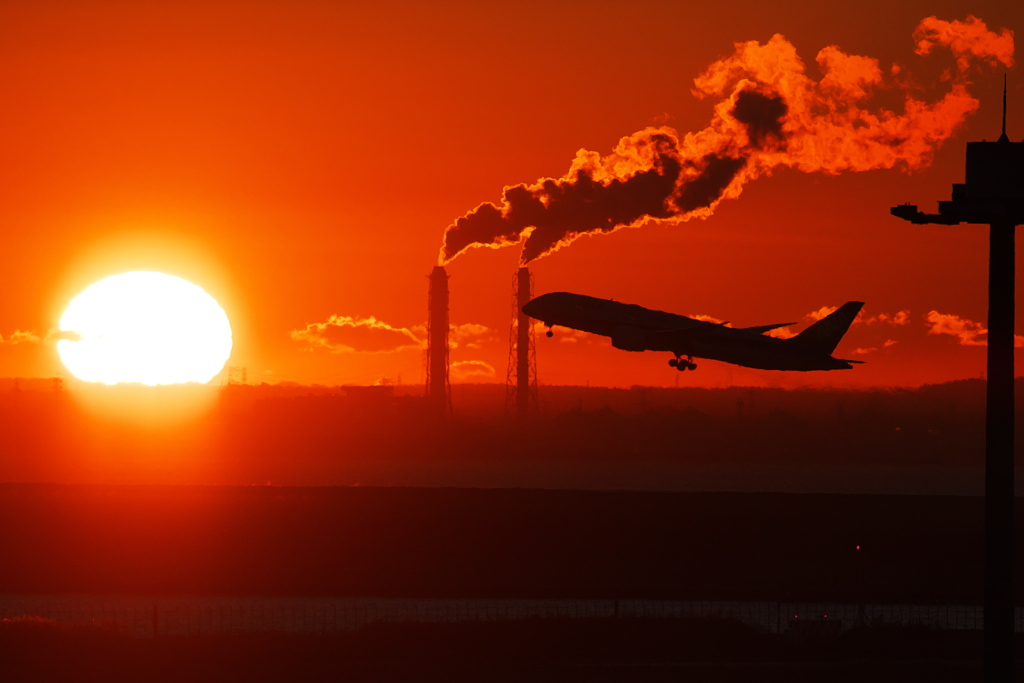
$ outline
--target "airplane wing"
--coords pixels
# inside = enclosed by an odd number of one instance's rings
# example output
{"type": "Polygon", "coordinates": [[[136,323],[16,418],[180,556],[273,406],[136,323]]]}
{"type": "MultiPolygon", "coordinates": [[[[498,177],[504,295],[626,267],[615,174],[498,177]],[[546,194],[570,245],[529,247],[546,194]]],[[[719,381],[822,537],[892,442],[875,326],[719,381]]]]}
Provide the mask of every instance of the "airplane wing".
{"type": "Polygon", "coordinates": [[[789,322],[787,323],[773,324],[743,328],[739,328],[742,330],[757,334],[763,334],[768,331],[783,327],[798,324],[795,322],[789,322]]]}
{"type": "Polygon", "coordinates": [[[670,347],[680,344],[685,344],[687,341],[704,336],[713,329],[724,326],[725,323],[716,323],[704,321],[693,321],[699,324],[683,328],[664,329],[651,332],[651,340],[670,347]]]}

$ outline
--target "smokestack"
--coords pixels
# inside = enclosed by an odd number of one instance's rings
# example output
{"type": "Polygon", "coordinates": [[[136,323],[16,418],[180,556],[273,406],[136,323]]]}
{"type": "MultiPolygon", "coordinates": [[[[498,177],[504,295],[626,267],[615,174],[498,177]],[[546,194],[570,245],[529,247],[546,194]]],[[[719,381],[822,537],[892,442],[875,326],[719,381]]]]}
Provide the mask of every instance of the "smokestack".
{"type": "Polygon", "coordinates": [[[429,277],[427,332],[428,339],[426,393],[428,401],[436,412],[446,415],[450,410],[449,359],[448,335],[449,331],[449,299],[448,276],[443,266],[435,266],[429,277]]]}
{"type": "Polygon", "coordinates": [[[537,402],[535,349],[530,319],[521,309],[532,299],[532,278],[528,267],[519,267],[513,285],[513,320],[511,333],[510,355],[507,382],[506,407],[511,407],[513,394],[517,417],[523,421],[530,411],[531,402],[535,408],[537,402]]]}
{"type": "Polygon", "coordinates": [[[530,357],[531,345],[530,324],[528,316],[521,310],[531,299],[531,281],[530,272],[527,267],[520,267],[517,274],[518,282],[517,291],[517,413],[520,419],[525,419],[529,408],[530,388],[530,357]]]}

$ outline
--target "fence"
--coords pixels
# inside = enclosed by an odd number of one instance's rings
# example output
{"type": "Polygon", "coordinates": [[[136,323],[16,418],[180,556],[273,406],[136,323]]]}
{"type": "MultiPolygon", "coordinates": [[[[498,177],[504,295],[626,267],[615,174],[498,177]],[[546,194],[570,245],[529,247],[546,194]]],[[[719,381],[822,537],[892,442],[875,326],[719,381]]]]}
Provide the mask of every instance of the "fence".
{"type": "MultiPolygon", "coordinates": [[[[946,629],[981,629],[983,613],[978,605],[840,604],[760,602],[639,600],[517,600],[233,597],[35,596],[0,595],[0,618],[36,617],[66,624],[100,623],[134,636],[216,634],[265,631],[312,634],[326,634],[354,630],[376,622],[478,622],[541,618],[678,618],[698,616],[718,616],[736,620],[766,632],[778,633],[809,628],[829,628],[836,631],[874,623],[905,625],[916,624],[946,629]]],[[[1016,608],[1016,631],[1024,631],[1024,609],[1016,608]]]]}

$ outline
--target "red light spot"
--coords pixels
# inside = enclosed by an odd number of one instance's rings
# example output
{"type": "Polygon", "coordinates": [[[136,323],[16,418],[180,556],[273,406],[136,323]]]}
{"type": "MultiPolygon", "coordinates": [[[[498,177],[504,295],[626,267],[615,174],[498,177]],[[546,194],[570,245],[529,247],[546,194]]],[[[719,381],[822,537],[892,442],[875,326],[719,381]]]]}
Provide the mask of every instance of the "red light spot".
{"type": "Polygon", "coordinates": [[[860,544],[855,547],[857,548],[855,549],[859,551],[861,548],[860,544]]]}
{"type": "Polygon", "coordinates": [[[825,614],[823,616],[824,619],[827,619],[829,615],[825,614]]]}

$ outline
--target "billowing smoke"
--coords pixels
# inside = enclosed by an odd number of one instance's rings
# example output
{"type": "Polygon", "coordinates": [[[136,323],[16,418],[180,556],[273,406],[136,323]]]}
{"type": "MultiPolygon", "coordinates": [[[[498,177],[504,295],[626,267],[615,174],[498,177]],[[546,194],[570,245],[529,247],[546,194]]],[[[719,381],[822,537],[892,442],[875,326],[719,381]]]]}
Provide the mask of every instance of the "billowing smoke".
{"type": "Polygon", "coordinates": [[[809,77],[793,45],[777,33],[765,45],[754,41],[736,44],[734,54],[711,65],[694,83],[697,98],[718,97],[711,122],[705,129],[681,135],[670,127],[648,128],[621,139],[610,155],[580,149],[565,176],[505,187],[500,203],[483,202],[447,228],[439,260],[443,265],[470,247],[500,248],[524,242],[521,259],[524,264],[564,247],[582,235],[606,233],[652,221],[678,223],[710,216],[722,199],[739,197],[746,183],[781,166],[808,172],[835,173],[899,167],[911,170],[927,165],[938,148],[979,104],[967,91],[967,72],[977,63],[1013,65],[1013,31],[992,32],[978,19],[970,15],[965,22],[927,18],[915,29],[916,53],[925,55],[941,45],[952,50],[958,70],[948,78],[948,93],[932,104],[915,98],[896,78],[898,66],[885,74],[875,58],[846,54],[833,45],[822,49],[815,58],[823,75],[818,82],[809,77]],[[863,107],[875,88],[904,88],[903,113],[863,107]]]}
{"type": "Polygon", "coordinates": [[[921,21],[914,33],[916,44],[915,52],[920,55],[930,54],[934,47],[941,45],[949,47],[956,59],[959,71],[965,72],[974,58],[983,60],[994,66],[1001,64],[1008,67],[1013,66],[1014,41],[1013,31],[1003,28],[999,34],[989,31],[985,23],[976,17],[969,15],[965,21],[942,21],[933,16],[921,21]]]}

